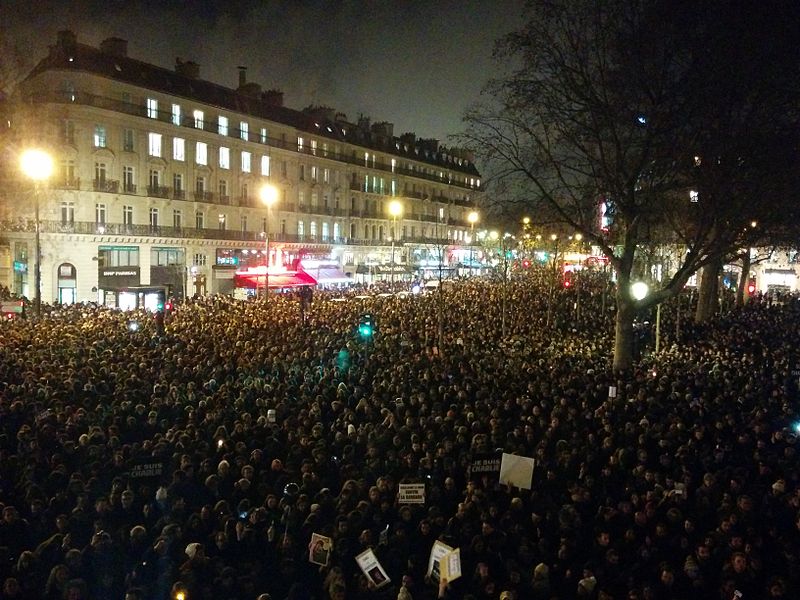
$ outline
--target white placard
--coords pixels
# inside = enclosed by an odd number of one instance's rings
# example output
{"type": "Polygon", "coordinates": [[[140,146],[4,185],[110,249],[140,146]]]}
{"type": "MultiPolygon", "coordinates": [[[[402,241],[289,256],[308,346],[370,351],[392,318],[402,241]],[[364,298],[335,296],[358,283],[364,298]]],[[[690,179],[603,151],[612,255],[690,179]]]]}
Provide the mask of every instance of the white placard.
{"type": "Polygon", "coordinates": [[[535,459],[527,457],[503,453],[501,463],[499,479],[500,483],[517,487],[523,489],[531,489],[533,472],[535,464],[535,459]]]}
{"type": "Polygon", "coordinates": [[[390,583],[390,578],[378,560],[372,549],[368,549],[355,557],[355,559],[359,567],[372,585],[376,588],[380,588],[390,583]]]}
{"type": "Polygon", "coordinates": [[[617,396],[617,387],[615,386],[609,386],[608,393],[608,398],[616,398],[617,396]]]}
{"type": "Polygon", "coordinates": [[[404,484],[400,483],[398,491],[398,500],[400,504],[425,504],[425,484],[404,484]]]}
{"type": "Polygon", "coordinates": [[[432,547],[429,559],[427,574],[434,582],[438,583],[440,575],[440,561],[448,554],[453,551],[453,548],[436,539],[432,547]]]}

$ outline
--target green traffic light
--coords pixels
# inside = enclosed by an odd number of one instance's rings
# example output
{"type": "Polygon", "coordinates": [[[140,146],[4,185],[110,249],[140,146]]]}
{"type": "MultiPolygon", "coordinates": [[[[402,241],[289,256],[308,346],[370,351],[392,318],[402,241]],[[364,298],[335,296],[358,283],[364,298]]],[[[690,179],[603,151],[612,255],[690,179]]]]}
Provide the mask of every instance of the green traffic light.
{"type": "Polygon", "coordinates": [[[373,332],[372,328],[368,325],[360,325],[359,328],[359,335],[364,338],[368,338],[372,336],[373,332]]]}

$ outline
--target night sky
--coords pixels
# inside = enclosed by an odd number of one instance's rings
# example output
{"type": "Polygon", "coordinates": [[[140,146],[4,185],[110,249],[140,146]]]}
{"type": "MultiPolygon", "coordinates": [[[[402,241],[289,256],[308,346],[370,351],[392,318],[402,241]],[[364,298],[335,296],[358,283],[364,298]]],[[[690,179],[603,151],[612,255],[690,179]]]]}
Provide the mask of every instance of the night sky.
{"type": "Polygon", "coordinates": [[[248,66],[247,79],[264,87],[284,90],[286,107],[300,109],[312,103],[334,107],[354,122],[361,113],[375,121],[393,122],[395,136],[411,130],[419,137],[433,137],[446,142],[449,135],[463,131],[462,116],[466,107],[478,100],[481,88],[498,70],[491,57],[494,40],[522,25],[523,0],[430,0],[360,1],[154,0],[1,0],[0,5],[0,36],[15,44],[31,62],[43,57],[59,29],[73,29],[79,42],[97,46],[105,38],[115,36],[129,40],[128,55],[172,70],[176,57],[201,64],[201,78],[230,87],[238,85],[238,65],[248,66]]]}

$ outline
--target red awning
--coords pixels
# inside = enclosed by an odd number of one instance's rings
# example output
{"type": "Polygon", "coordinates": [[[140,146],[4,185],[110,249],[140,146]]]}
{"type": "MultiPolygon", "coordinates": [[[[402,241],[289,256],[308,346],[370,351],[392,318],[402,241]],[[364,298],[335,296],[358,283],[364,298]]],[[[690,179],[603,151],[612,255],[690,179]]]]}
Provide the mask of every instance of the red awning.
{"type": "MultiPolygon", "coordinates": [[[[299,271],[297,272],[269,273],[269,288],[273,289],[278,288],[287,288],[316,285],[316,279],[306,272],[299,271]]],[[[259,287],[263,288],[265,279],[264,271],[262,267],[260,270],[254,270],[240,271],[236,272],[234,284],[237,287],[257,289],[259,287]]]]}

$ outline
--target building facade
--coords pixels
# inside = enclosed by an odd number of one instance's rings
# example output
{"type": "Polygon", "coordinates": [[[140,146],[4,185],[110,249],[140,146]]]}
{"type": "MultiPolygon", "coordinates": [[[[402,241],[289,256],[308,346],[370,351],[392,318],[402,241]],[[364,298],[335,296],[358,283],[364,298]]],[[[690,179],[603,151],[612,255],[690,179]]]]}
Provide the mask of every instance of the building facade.
{"type": "Polygon", "coordinates": [[[79,43],[72,32],[63,31],[50,51],[19,87],[18,94],[8,105],[0,212],[0,281],[18,295],[33,296],[37,223],[41,261],[41,298],[46,302],[96,301],[118,305],[119,291],[140,286],[166,286],[174,296],[233,292],[235,270],[265,264],[268,231],[270,271],[302,258],[337,264],[346,274],[363,278],[416,277],[443,263],[450,271],[470,255],[471,231],[467,216],[481,203],[481,177],[465,152],[441,148],[435,140],[417,139],[412,133],[396,137],[390,123],[351,122],[328,107],[312,107],[299,111],[284,107],[282,94],[248,82],[241,68],[237,90],[202,80],[196,63],[177,61],[174,71],[129,58],[126,41],[111,37],[97,48],[79,43]],[[15,156],[29,146],[44,147],[54,159],[55,172],[38,187],[20,175],[15,156]],[[268,184],[278,193],[271,207],[261,202],[261,191],[268,184]]]}

